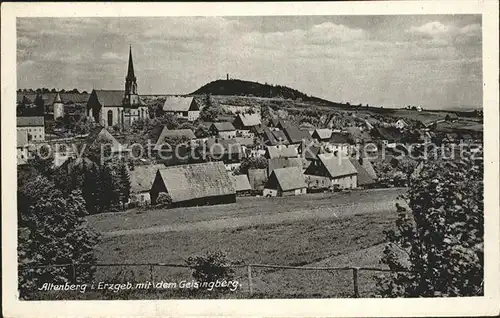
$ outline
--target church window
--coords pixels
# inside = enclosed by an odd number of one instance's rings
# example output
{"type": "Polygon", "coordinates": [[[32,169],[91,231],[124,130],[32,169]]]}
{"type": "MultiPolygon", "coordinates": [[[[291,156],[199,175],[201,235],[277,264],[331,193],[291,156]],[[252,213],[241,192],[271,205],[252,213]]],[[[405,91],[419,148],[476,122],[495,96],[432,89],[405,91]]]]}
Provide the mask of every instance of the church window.
{"type": "Polygon", "coordinates": [[[113,126],[113,115],[112,110],[108,110],[107,115],[107,122],[108,126],[113,126]]]}

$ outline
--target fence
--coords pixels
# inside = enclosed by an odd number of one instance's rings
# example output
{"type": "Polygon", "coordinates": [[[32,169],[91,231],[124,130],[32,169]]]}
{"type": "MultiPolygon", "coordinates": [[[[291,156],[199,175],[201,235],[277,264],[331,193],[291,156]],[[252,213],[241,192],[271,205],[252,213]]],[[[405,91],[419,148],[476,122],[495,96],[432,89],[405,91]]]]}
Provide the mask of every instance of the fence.
{"type": "MultiPolygon", "coordinates": [[[[360,298],[359,283],[359,275],[361,271],[376,272],[393,272],[393,270],[369,267],[318,267],[273,265],[267,264],[245,264],[243,265],[231,265],[226,267],[233,268],[246,269],[246,277],[248,284],[247,291],[249,295],[254,295],[254,285],[253,281],[254,277],[254,269],[260,268],[269,269],[294,270],[309,271],[325,271],[329,272],[336,271],[352,271],[352,280],[353,284],[352,297],[356,298],[360,298]]],[[[149,270],[149,277],[153,283],[155,280],[155,268],[159,267],[192,269],[191,266],[180,264],[156,263],[99,263],[95,264],[75,263],[68,263],[66,264],[58,264],[27,266],[27,267],[33,268],[66,267],[70,275],[70,279],[73,283],[77,281],[77,272],[76,270],[78,266],[97,267],[147,267],[149,270]]]]}

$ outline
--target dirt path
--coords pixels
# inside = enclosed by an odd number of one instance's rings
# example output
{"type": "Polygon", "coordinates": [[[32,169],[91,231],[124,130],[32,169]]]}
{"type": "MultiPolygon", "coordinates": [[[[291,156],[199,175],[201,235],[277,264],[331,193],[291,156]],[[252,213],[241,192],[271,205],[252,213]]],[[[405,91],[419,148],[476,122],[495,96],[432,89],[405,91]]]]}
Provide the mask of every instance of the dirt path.
{"type": "Polygon", "coordinates": [[[149,227],[145,228],[110,231],[101,233],[103,236],[110,237],[129,235],[150,234],[166,232],[172,232],[202,230],[215,230],[244,227],[259,225],[274,224],[291,222],[310,219],[323,219],[338,218],[357,214],[376,213],[394,210],[396,201],[405,206],[403,201],[386,200],[377,202],[364,203],[345,204],[328,207],[323,206],[316,209],[312,208],[295,210],[290,212],[269,214],[264,214],[240,217],[236,216],[227,218],[189,223],[182,223],[149,227]]]}

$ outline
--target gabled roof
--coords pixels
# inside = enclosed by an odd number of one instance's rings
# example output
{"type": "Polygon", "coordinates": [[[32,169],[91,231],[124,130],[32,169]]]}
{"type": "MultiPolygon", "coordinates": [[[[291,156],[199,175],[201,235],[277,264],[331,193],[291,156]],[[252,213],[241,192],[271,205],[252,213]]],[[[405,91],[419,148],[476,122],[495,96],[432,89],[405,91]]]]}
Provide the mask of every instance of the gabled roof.
{"type": "Polygon", "coordinates": [[[28,143],[28,134],[27,130],[17,130],[17,140],[16,138],[17,144],[17,148],[20,148],[26,146],[28,143]]]}
{"type": "Polygon", "coordinates": [[[361,158],[361,165],[372,179],[377,180],[378,178],[378,177],[372,164],[369,160],[365,158],[361,158]]]}
{"type": "Polygon", "coordinates": [[[200,109],[196,106],[196,102],[193,103],[194,98],[191,96],[166,96],[166,98],[163,106],[163,110],[169,112],[176,111],[174,112],[183,111],[194,110],[198,110],[200,109]]]}
{"type": "Polygon", "coordinates": [[[297,167],[301,169],[303,169],[303,165],[302,158],[274,158],[272,159],[268,159],[268,175],[270,175],[274,170],[282,168],[293,167],[297,167]]]}
{"type": "Polygon", "coordinates": [[[402,137],[401,133],[400,132],[397,128],[393,127],[375,127],[374,130],[375,134],[376,134],[382,138],[391,142],[395,142],[399,141],[402,137]]]}
{"type": "Polygon", "coordinates": [[[334,178],[351,175],[357,174],[357,170],[353,165],[348,158],[334,156],[333,154],[319,154],[318,157],[328,173],[330,178],[334,178]]]}
{"type": "Polygon", "coordinates": [[[87,149],[93,145],[97,140],[105,142],[104,141],[111,144],[111,151],[114,152],[120,151],[124,149],[124,148],[112,134],[107,130],[103,127],[102,126],[98,126],[98,127],[93,128],[89,134],[85,139],[84,142],[87,146],[85,149],[87,149]]]}
{"type": "Polygon", "coordinates": [[[293,144],[295,143],[299,143],[303,140],[307,140],[311,139],[311,135],[307,131],[303,130],[301,130],[297,127],[293,126],[290,124],[284,123],[283,126],[283,130],[289,142],[293,144]]]}
{"type": "Polygon", "coordinates": [[[62,103],[62,101],[61,97],[59,93],[58,92],[54,100],[54,103],[62,103]]]}
{"type": "Polygon", "coordinates": [[[357,184],[361,186],[369,185],[375,183],[375,181],[369,174],[366,170],[360,163],[357,159],[351,157],[350,161],[355,168],[358,174],[357,175],[357,184]]]}
{"type": "Polygon", "coordinates": [[[44,126],[44,117],[42,116],[32,116],[28,117],[18,117],[16,118],[17,122],[17,127],[25,127],[29,126],[33,127],[33,126],[37,127],[40,126],[44,126]]]}
{"type": "Polygon", "coordinates": [[[289,144],[288,138],[282,130],[276,130],[272,131],[275,141],[276,139],[276,144],[289,144]]]}
{"type": "Polygon", "coordinates": [[[232,175],[231,178],[236,192],[238,192],[252,190],[252,188],[249,182],[249,180],[247,176],[245,175],[232,175]]]}
{"type": "Polygon", "coordinates": [[[260,114],[254,113],[252,114],[238,114],[238,116],[241,121],[243,125],[243,126],[248,127],[257,126],[261,124],[260,114]]]}
{"type": "Polygon", "coordinates": [[[288,191],[297,189],[306,188],[307,187],[303,173],[301,168],[295,167],[289,167],[285,168],[275,169],[270,177],[270,178],[276,178],[277,181],[282,191],[288,191]]]}
{"type": "Polygon", "coordinates": [[[164,145],[165,141],[165,140],[171,137],[185,137],[189,139],[190,140],[196,139],[195,135],[191,129],[183,129],[169,130],[165,125],[157,140],[155,145],[154,150],[160,150],[163,143],[164,145]]]}
{"type": "Polygon", "coordinates": [[[328,141],[329,143],[334,144],[352,144],[354,143],[351,136],[348,134],[340,133],[336,132],[332,132],[332,133],[328,141]]]}
{"type": "Polygon", "coordinates": [[[93,90],[93,94],[95,92],[98,101],[102,106],[111,107],[122,106],[125,92],[124,90],[93,90]]]}
{"type": "Polygon", "coordinates": [[[230,195],[236,193],[232,182],[226,170],[224,164],[220,161],[212,162],[194,164],[173,166],[158,170],[157,175],[157,181],[159,176],[172,200],[173,204],[174,203],[201,198],[230,195]]]}
{"type": "Polygon", "coordinates": [[[267,174],[266,169],[249,169],[248,172],[248,178],[253,190],[262,190],[264,187],[267,180],[267,174]]]}
{"type": "Polygon", "coordinates": [[[155,164],[153,165],[147,165],[135,166],[134,169],[130,171],[130,189],[132,193],[137,193],[141,192],[150,191],[155,178],[156,174],[159,169],[165,168],[164,164],[155,164]]]}
{"type": "Polygon", "coordinates": [[[322,128],[324,129],[316,129],[313,134],[312,136],[313,138],[323,140],[330,139],[330,138],[332,134],[332,130],[327,128],[322,128]]]}
{"type": "Polygon", "coordinates": [[[228,122],[215,122],[211,125],[219,132],[230,131],[234,131],[235,129],[235,128],[232,123],[228,122]]]}
{"type": "Polygon", "coordinates": [[[296,157],[298,156],[298,152],[296,148],[292,146],[289,146],[281,145],[279,146],[267,146],[266,150],[267,156],[269,159],[278,158],[289,158],[296,157]]]}

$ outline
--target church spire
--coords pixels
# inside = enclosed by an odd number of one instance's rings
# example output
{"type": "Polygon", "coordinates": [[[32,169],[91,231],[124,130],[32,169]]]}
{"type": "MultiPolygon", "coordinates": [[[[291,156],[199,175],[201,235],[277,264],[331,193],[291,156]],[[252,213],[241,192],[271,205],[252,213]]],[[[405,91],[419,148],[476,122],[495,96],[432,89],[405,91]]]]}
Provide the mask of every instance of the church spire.
{"type": "Polygon", "coordinates": [[[129,56],[128,67],[127,76],[127,80],[135,80],[135,77],[133,63],[131,47],[131,45],[130,44],[129,51],[129,56]]]}
{"type": "Polygon", "coordinates": [[[127,74],[125,84],[125,97],[126,97],[130,100],[129,96],[132,95],[137,95],[137,85],[136,78],[134,72],[133,62],[132,55],[131,47],[130,45],[129,54],[129,58],[127,74]]]}

